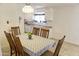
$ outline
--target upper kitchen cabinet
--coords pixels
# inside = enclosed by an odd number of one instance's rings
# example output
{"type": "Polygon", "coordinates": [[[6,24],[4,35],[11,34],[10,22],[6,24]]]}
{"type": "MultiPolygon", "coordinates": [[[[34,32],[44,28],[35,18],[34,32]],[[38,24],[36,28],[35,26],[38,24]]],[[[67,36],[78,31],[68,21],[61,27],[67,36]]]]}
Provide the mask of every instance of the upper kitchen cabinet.
{"type": "Polygon", "coordinates": [[[53,8],[50,7],[46,7],[45,10],[45,19],[49,22],[53,21],[53,8]]]}

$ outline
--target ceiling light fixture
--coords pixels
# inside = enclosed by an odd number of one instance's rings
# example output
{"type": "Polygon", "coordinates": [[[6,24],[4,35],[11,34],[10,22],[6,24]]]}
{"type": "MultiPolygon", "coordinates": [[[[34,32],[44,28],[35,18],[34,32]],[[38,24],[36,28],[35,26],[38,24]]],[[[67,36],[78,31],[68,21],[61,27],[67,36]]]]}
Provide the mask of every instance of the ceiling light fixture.
{"type": "Polygon", "coordinates": [[[23,7],[22,11],[25,13],[33,13],[34,11],[34,10],[30,4],[31,3],[25,3],[27,4],[23,7]]]}

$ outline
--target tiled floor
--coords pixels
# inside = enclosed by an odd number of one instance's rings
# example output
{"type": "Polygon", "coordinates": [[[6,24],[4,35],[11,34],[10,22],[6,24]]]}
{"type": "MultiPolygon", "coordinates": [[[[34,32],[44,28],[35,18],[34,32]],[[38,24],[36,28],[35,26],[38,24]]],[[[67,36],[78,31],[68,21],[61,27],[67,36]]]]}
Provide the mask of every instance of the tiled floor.
{"type": "Polygon", "coordinates": [[[60,54],[58,55],[65,56],[79,56],[79,46],[73,44],[67,43],[63,43],[63,45],[60,51],[60,54]]]}
{"type": "MultiPolygon", "coordinates": [[[[64,42],[59,54],[59,56],[79,56],[79,46],[78,46],[64,42]]],[[[3,55],[6,56],[7,55],[8,57],[9,53],[9,49],[4,49],[3,51],[3,55]]],[[[51,51],[53,51],[52,48],[51,51]]]]}

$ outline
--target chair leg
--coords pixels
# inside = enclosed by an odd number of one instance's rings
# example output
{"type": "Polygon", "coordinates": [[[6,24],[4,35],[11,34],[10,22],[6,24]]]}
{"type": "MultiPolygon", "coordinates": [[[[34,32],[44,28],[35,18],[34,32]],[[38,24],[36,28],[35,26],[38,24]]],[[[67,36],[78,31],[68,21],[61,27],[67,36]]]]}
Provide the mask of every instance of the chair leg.
{"type": "Polygon", "coordinates": [[[12,48],[10,51],[10,56],[12,56],[12,48]]]}
{"type": "Polygon", "coordinates": [[[17,55],[16,51],[15,50],[13,53],[16,57],[17,55]]]}

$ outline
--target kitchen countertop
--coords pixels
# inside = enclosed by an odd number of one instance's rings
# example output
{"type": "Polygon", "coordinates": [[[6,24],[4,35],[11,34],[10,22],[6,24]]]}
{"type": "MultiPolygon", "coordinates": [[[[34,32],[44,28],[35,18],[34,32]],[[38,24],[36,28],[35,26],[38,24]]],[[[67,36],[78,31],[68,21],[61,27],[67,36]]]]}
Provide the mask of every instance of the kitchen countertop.
{"type": "Polygon", "coordinates": [[[40,24],[34,23],[36,24],[25,24],[25,25],[37,27],[50,28],[48,29],[52,28],[52,26],[48,24],[40,24]]]}

